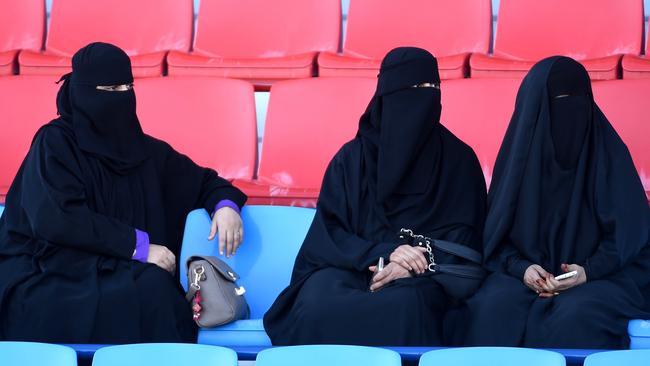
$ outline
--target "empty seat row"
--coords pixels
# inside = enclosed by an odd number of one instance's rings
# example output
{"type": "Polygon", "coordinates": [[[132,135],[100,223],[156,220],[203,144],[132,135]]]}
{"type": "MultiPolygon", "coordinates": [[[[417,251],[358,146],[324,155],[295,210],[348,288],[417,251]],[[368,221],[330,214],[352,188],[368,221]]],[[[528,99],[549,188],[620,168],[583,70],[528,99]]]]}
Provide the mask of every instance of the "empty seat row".
{"type": "MultiPolygon", "coordinates": [[[[223,347],[186,344],[162,344],[138,344],[107,346],[97,351],[92,362],[93,366],[121,365],[126,366],[169,366],[183,364],[196,364],[234,366],[238,364],[237,354],[233,350],[223,347]]],[[[378,366],[401,366],[400,354],[388,349],[358,346],[332,345],[308,345],[304,346],[280,347],[263,350],[257,355],[256,364],[260,366],[289,366],[300,365],[327,366],[331,365],[352,366],[367,364],[378,366]]],[[[460,366],[501,364],[499,365],[563,366],[567,363],[565,358],[557,352],[542,350],[499,347],[476,347],[433,350],[422,355],[419,361],[419,366],[460,366]]],[[[0,357],[10,365],[35,366],[76,366],[75,352],[71,348],[59,345],[24,342],[0,342],[0,357]]],[[[643,366],[650,355],[650,350],[638,351],[616,351],[595,353],[586,358],[584,366],[603,366],[625,364],[629,366],[643,366]]]]}
{"type": "MultiPolygon", "coordinates": [[[[354,137],[359,119],[375,89],[376,80],[367,78],[316,78],[278,82],[271,90],[261,155],[257,165],[257,132],[253,86],[246,82],[232,79],[189,77],[142,78],[135,83],[138,114],[145,132],[169,142],[179,151],[188,155],[199,164],[214,168],[223,176],[230,179],[250,196],[249,203],[258,204],[293,205],[313,207],[318,196],[323,174],[330,160],[342,145],[354,137]]],[[[497,153],[511,116],[520,79],[463,79],[443,81],[442,90],[442,123],[475,150],[489,184],[497,153]]],[[[41,125],[56,117],[55,97],[58,87],[54,76],[13,76],[0,79],[0,130],[0,194],[5,194],[27,151],[33,135],[41,125]]],[[[650,146],[647,142],[650,126],[647,122],[648,110],[644,100],[650,93],[650,80],[614,80],[593,83],[596,101],[628,146],[646,191],[650,191],[650,146]]]]}
{"type": "Polygon", "coordinates": [[[621,76],[633,78],[650,77],[650,62],[641,56],[644,27],[643,1],[577,0],[569,2],[561,0],[501,0],[493,54],[489,55],[492,33],[491,0],[411,0],[408,5],[392,0],[351,0],[347,24],[347,33],[340,54],[341,0],[201,0],[195,34],[193,38],[193,0],[114,0],[110,2],[79,0],[53,0],[49,30],[45,38],[45,0],[0,0],[0,75],[13,74],[18,66],[21,74],[63,74],[69,70],[71,54],[86,44],[95,41],[116,43],[131,55],[135,77],[160,76],[166,71],[171,75],[217,76],[245,79],[264,89],[277,80],[325,76],[350,77],[376,76],[381,58],[391,49],[403,45],[424,47],[438,57],[442,79],[462,78],[470,75],[478,78],[522,76],[538,59],[555,54],[567,55],[582,61],[594,80],[614,79],[621,76]],[[628,54],[621,65],[621,57],[628,54]]]}

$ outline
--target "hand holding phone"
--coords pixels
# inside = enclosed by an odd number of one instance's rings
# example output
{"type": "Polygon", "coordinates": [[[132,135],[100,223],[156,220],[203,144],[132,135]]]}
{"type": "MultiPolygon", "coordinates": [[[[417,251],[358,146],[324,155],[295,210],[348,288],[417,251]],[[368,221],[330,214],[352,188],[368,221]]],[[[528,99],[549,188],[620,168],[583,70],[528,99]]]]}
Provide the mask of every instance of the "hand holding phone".
{"type": "Polygon", "coordinates": [[[560,281],[571,278],[577,275],[579,271],[575,270],[574,270],[555,277],[555,280],[560,281]]]}

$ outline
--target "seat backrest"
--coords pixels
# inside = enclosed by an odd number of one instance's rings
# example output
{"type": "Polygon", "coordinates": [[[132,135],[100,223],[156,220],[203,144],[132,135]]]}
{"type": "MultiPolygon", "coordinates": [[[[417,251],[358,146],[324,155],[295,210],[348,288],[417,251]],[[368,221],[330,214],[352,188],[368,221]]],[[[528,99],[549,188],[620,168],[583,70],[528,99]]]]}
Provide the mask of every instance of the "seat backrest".
{"type": "Polygon", "coordinates": [[[644,26],[643,0],[612,1],[608,0],[500,0],[499,14],[494,51],[495,56],[527,60],[537,60],[550,56],[560,54],[580,60],[603,57],[611,55],[628,53],[639,54],[641,49],[644,26]]]}
{"type": "Polygon", "coordinates": [[[44,0],[0,0],[0,51],[16,50],[20,49],[33,50],[39,51],[43,45],[43,39],[45,32],[45,4],[44,0]]]}
{"type": "Polygon", "coordinates": [[[324,172],[330,161],[342,145],[354,137],[358,127],[358,122],[373,94],[376,86],[376,79],[364,78],[315,78],[280,82],[272,86],[267,116],[258,176],[261,181],[277,183],[284,186],[308,188],[320,188],[324,172]]]}
{"type": "Polygon", "coordinates": [[[3,123],[0,135],[0,196],[6,193],[29,149],[34,135],[40,127],[57,117],[56,97],[59,86],[54,83],[59,79],[55,76],[9,76],[0,78],[0,112],[3,123]]]}
{"type": "MultiPolygon", "coordinates": [[[[311,224],[315,213],[315,209],[281,206],[244,206],[242,213],[244,241],[234,257],[227,259],[221,256],[241,277],[239,284],[244,286],[247,291],[245,297],[250,307],[252,319],[259,319],[268,310],[279,294],[289,283],[295,258],[311,224]]],[[[193,255],[205,255],[218,256],[218,238],[208,242],[207,238],[211,225],[211,218],[205,210],[195,210],[189,214],[186,223],[180,258],[180,277],[182,285],[187,289],[187,276],[186,259],[193,255]]]]}
{"type": "Polygon", "coordinates": [[[343,366],[371,365],[376,366],[397,366],[401,365],[400,355],[394,351],[386,349],[358,346],[330,345],[308,345],[302,346],[279,347],[263,350],[258,355],[256,361],[256,366],[300,366],[304,365],[317,366],[328,366],[332,365],[343,366]]]}
{"type": "Polygon", "coordinates": [[[279,57],[310,52],[327,51],[337,51],[340,37],[341,9],[340,0],[203,0],[200,4],[194,46],[194,50],[200,53],[227,58],[258,58],[279,57]]]}
{"type": "Polygon", "coordinates": [[[514,109],[516,96],[521,81],[517,79],[464,79],[443,81],[441,85],[442,103],[442,110],[441,123],[459,138],[473,148],[479,160],[488,185],[490,182],[495,161],[514,109]]]}
{"type": "Polygon", "coordinates": [[[631,154],[640,177],[646,191],[650,191],[650,145],[648,140],[650,136],[650,124],[648,120],[647,97],[650,93],[650,80],[644,79],[637,80],[628,79],[622,80],[603,81],[592,84],[595,100],[610,122],[627,146],[631,154]]]}
{"type": "Polygon", "coordinates": [[[56,0],[52,3],[50,26],[45,49],[57,54],[70,56],[88,43],[99,41],[111,43],[120,47],[130,56],[170,50],[188,51],[191,44],[193,21],[193,7],[192,0],[101,0],[97,1],[79,0],[56,0]]]}
{"type": "Polygon", "coordinates": [[[382,59],[387,52],[396,46],[415,46],[427,49],[436,56],[446,56],[469,52],[488,53],[492,26],[491,0],[412,0],[407,3],[393,0],[355,0],[350,2],[346,39],[344,43],[344,51],[348,54],[378,59],[382,59]]]}
{"type": "Polygon", "coordinates": [[[134,344],[111,346],[101,348],[95,352],[92,364],[94,366],[112,366],[116,365],[125,366],[165,366],[188,365],[201,365],[236,366],[238,361],[236,353],[231,349],[209,345],[194,344],[152,343],[146,344],[134,344]]]}
{"type": "Polygon", "coordinates": [[[555,352],[543,350],[520,348],[496,347],[480,347],[464,348],[453,348],[430,351],[421,356],[419,366],[490,366],[494,365],[507,366],[517,366],[521,365],[534,366],[566,366],[566,361],[563,355],[555,352]]]}
{"type": "Polygon", "coordinates": [[[585,359],[584,366],[607,366],[614,365],[637,366],[647,366],[650,359],[650,349],[638,349],[636,350],[625,350],[615,351],[599,352],[588,355],[585,359]]]}
{"type": "Polygon", "coordinates": [[[27,342],[0,342],[0,359],[3,365],[38,366],[77,366],[77,361],[76,352],[71,348],[66,346],[51,344],[27,342]]]}
{"type": "Polygon", "coordinates": [[[257,150],[257,137],[254,94],[253,87],[248,83],[238,80],[214,78],[170,77],[136,79],[135,86],[139,119],[145,132],[169,143],[178,151],[187,155],[199,165],[215,169],[222,177],[229,178],[252,179],[254,173],[257,150]]]}

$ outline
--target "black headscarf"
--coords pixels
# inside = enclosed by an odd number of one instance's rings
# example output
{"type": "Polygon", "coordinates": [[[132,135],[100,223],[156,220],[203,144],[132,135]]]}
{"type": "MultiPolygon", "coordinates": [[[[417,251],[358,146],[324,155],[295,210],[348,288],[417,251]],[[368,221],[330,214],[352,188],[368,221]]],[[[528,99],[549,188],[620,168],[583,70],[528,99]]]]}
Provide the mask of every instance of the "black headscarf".
{"type": "Polygon", "coordinates": [[[363,148],[364,164],[363,169],[368,188],[375,198],[375,202],[380,211],[394,208],[393,201],[402,199],[404,195],[423,194],[431,184],[440,156],[440,133],[441,97],[440,90],[436,88],[414,88],[413,86],[426,83],[440,85],[437,61],[429,52],[419,48],[403,47],[392,50],[387,54],[382,63],[376,92],[360,121],[357,136],[361,141],[363,148]]]}
{"type": "Polygon", "coordinates": [[[117,172],[125,172],[140,165],[147,158],[144,147],[144,135],[136,113],[136,99],[134,90],[122,91],[112,91],[98,90],[96,86],[107,86],[133,84],[133,78],[130,59],[124,51],[114,45],[96,42],[88,45],[78,51],[72,58],[72,73],[62,76],[64,82],[57,96],[57,108],[62,120],[72,125],[79,147],[83,150],[97,157],[108,167],[117,172]]]}
{"type": "Polygon", "coordinates": [[[489,267],[494,270],[504,269],[520,277],[529,264],[535,263],[554,273],[561,273],[561,263],[578,264],[585,267],[589,279],[597,279],[617,271],[635,257],[644,246],[648,245],[650,225],[649,211],[642,186],[627,148],[594,101],[587,72],[580,64],[567,57],[552,57],[541,61],[534,66],[523,81],[517,96],[515,110],[498,155],[488,198],[488,214],[484,231],[485,255],[489,267]]]}

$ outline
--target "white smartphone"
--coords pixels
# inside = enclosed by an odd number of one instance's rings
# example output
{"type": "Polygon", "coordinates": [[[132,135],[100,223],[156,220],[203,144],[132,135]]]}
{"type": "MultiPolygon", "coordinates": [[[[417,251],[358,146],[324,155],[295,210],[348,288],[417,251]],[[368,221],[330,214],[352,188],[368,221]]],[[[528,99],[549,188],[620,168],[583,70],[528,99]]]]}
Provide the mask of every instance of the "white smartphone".
{"type": "Polygon", "coordinates": [[[561,275],[556,276],[555,279],[559,281],[574,277],[575,276],[578,274],[578,271],[570,271],[572,272],[568,272],[561,275]]]}

